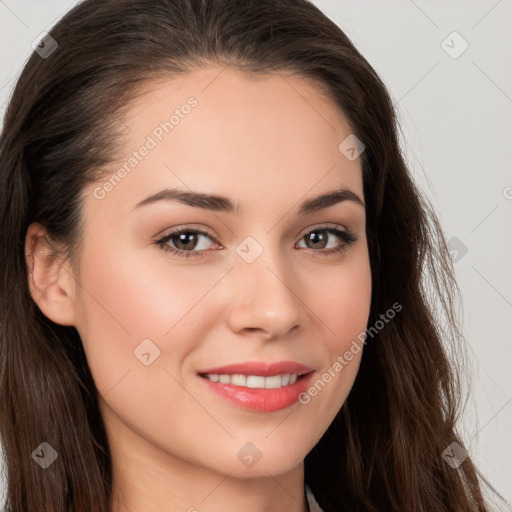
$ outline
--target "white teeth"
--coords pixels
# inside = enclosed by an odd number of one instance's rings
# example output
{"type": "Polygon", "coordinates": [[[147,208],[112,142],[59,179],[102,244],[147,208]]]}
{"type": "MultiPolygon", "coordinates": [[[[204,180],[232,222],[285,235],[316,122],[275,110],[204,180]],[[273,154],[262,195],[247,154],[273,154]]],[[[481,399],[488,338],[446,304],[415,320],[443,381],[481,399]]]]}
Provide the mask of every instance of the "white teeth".
{"type": "Polygon", "coordinates": [[[265,377],[261,376],[254,376],[252,375],[247,377],[247,387],[252,388],[264,388],[265,386],[265,377]]]}
{"type": "Polygon", "coordinates": [[[267,389],[271,389],[280,388],[282,385],[282,377],[279,375],[275,376],[269,376],[265,378],[265,388],[267,389]]]}
{"type": "Polygon", "coordinates": [[[237,374],[231,376],[231,380],[230,383],[237,386],[246,386],[247,384],[247,377],[244,375],[237,374]]]}
{"type": "Polygon", "coordinates": [[[281,387],[291,385],[295,383],[298,377],[298,374],[286,374],[264,377],[265,376],[248,375],[236,374],[232,375],[224,374],[206,374],[205,377],[214,382],[218,382],[224,384],[229,384],[243,387],[264,389],[277,389],[281,387]]]}

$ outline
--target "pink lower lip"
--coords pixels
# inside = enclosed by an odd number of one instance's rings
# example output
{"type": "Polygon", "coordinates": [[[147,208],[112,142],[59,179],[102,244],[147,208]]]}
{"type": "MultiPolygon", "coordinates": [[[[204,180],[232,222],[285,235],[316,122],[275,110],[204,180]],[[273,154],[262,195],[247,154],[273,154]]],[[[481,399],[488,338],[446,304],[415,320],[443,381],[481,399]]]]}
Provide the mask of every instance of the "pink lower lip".
{"type": "Polygon", "coordinates": [[[299,395],[307,389],[313,373],[313,371],[297,379],[294,384],[275,389],[250,388],[214,382],[204,377],[199,377],[212,392],[237,405],[247,409],[263,412],[270,412],[280,410],[290,406],[297,402],[299,395]]]}

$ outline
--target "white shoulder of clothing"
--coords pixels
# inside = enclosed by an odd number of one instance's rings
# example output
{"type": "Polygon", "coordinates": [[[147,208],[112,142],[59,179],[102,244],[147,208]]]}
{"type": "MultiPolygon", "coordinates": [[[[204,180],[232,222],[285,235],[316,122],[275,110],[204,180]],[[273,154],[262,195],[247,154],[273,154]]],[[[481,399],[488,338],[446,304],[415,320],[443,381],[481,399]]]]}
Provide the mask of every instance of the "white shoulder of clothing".
{"type": "Polygon", "coordinates": [[[309,486],[306,483],[305,487],[306,491],[306,496],[310,512],[324,512],[322,508],[320,507],[313,494],[309,486]]]}

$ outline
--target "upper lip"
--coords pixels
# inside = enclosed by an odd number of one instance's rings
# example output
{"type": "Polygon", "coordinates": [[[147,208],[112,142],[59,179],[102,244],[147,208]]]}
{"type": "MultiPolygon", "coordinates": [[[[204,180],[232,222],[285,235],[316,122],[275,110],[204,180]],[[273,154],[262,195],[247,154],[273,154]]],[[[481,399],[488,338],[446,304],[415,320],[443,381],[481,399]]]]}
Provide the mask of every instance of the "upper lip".
{"type": "Polygon", "coordinates": [[[229,375],[238,374],[247,375],[270,376],[285,374],[295,374],[302,375],[311,372],[314,368],[292,361],[281,361],[272,363],[260,361],[249,361],[245,362],[235,363],[217,367],[213,367],[205,369],[199,370],[197,374],[225,374],[229,375]]]}

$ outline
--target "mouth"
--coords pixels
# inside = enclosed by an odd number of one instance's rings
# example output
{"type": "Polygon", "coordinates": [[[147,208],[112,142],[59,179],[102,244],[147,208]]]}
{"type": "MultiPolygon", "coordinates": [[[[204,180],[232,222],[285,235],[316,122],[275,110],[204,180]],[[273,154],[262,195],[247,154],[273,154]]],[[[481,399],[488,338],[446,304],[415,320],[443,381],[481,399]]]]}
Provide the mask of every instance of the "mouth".
{"type": "Polygon", "coordinates": [[[237,406],[259,412],[270,412],[280,410],[291,406],[297,402],[300,394],[305,391],[314,372],[312,368],[293,362],[282,362],[269,364],[258,362],[248,362],[209,369],[196,372],[202,381],[211,392],[237,406]]]}

